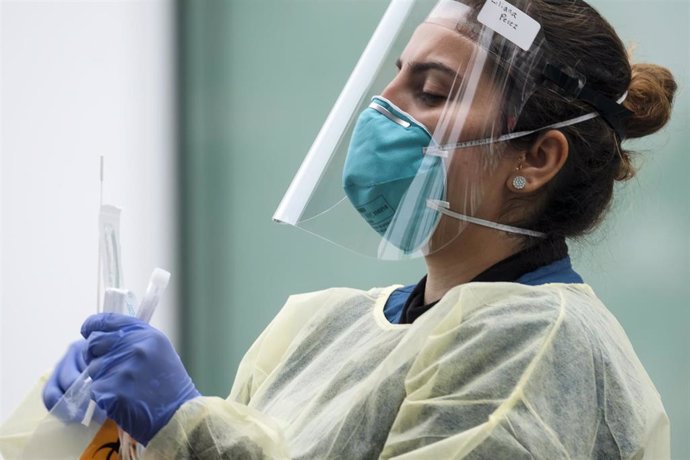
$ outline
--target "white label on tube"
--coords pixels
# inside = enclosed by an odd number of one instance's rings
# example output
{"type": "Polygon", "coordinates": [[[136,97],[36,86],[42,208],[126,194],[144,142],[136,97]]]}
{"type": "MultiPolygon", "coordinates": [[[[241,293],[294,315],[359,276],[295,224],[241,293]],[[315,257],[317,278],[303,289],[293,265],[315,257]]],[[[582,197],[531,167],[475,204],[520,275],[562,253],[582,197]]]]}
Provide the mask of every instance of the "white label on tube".
{"type": "Polygon", "coordinates": [[[526,51],[529,51],[541,27],[538,22],[515,6],[504,0],[487,0],[478,16],[479,22],[483,24],[526,51]]]}

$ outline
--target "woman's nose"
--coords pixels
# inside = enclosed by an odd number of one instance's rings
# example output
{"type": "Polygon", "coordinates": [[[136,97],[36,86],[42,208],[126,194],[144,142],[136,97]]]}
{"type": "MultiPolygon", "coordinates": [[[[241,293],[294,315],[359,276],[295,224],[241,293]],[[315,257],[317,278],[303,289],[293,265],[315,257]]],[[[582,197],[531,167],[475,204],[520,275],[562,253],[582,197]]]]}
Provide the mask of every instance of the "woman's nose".
{"type": "Polygon", "coordinates": [[[405,95],[404,88],[404,82],[401,70],[396,76],[384,89],[381,93],[381,96],[388,100],[404,111],[408,111],[408,102],[405,95]]]}

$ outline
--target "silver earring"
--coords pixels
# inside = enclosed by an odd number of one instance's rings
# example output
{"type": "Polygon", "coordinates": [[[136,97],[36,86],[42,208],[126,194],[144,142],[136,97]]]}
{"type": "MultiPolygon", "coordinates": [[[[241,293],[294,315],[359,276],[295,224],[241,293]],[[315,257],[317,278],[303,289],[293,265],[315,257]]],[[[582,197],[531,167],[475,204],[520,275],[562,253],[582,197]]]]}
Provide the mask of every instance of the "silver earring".
{"type": "Polygon", "coordinates": [[[526,177],[519,175],[513,179],[512,183],[515,189],[518,190],[522,190],[526,187],[527,183],[526,177]]]}

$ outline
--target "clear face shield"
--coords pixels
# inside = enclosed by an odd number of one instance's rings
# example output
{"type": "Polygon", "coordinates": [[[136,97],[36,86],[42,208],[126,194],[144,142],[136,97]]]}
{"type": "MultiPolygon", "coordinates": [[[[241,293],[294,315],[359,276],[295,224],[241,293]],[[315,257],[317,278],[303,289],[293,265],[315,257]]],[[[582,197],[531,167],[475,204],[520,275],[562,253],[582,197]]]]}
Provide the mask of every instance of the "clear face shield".
{"type": "Polygon", "coordinates": [[[512,226],[497,219],[495,206],[503,189],[493,173],[498,159],[505,154],[520,112],[542,75],[546,45],[537,22],[529,16],[529,1],[477,0],[393,0],[278,208],[273,220],[290,224],[359,253],[391,260],[429,255],[451,245],[472,224],[533,237],[544,235],[512,226]]]}

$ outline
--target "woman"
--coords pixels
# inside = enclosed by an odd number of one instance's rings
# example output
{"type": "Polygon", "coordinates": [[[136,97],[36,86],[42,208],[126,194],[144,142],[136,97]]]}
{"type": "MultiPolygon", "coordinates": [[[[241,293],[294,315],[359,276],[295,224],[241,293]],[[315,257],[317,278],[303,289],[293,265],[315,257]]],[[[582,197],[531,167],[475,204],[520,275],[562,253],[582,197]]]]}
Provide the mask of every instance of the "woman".
{"type": "Polygon", "coordinates": [[[415,287],[359,290],[335,289],[292,297],[244,357],[228,400],[200,396],[164,335],[144,323],[115,314],[90,317],[81,329],[86,341],[74,345],[46,386],[43,397],[50,408],[81,368],[88,366],[95,401],[113,420],[147,447],[146,455],[153,458],[246,457],[370,458],[374,457],[475,458],[669,458],[668,423],[660,399],[619,325],[570,265],[564,238],[579,236],[596,226],[610,202],[615,181],[631,178],[635,171],[621,140],[651,134],[667,123],[676,86],[668,70],[652,65],[631,65],[615,32],[591,7],[580,1],[442,1],[431,9],[417,2],[398,20],[402,2],[394,3],[359,66],[369,76],[357,98],[342,98],[279,210],[277,218],[353,245],[386,258],[424,255],[429,274],[415,287]],[[365,229],[335,236],[343,217],[355,210],[365,229]],[[396,59],[399,72],[386,84],[377,86],[385,77],[371,69],[396,59]],[[355,121],[335,126],[359,107],[340,110],[348,101],[363,99],[365,108],[355,121]],[[345,133],[353,135],[346,145],[328,141],[345,133]],[[330,188],[344,189],[349,204],[330,188]],[[311,174],[318,157],[327,159],[311,174]],[[408,44],[398,50],[396,36],[408,44]],[[382,93],[369,100],[369,89],[382,93]]]}

